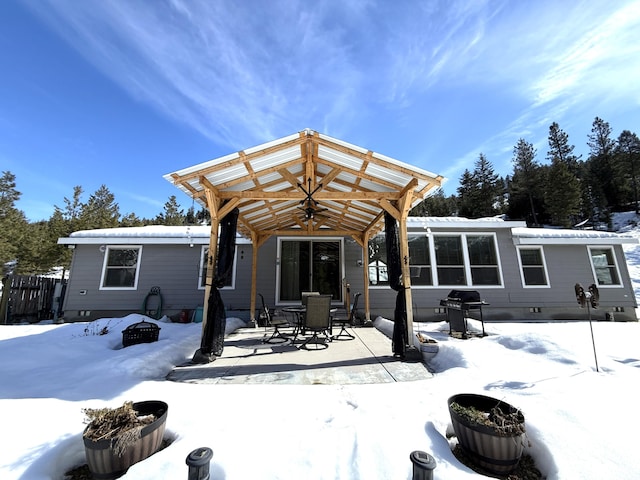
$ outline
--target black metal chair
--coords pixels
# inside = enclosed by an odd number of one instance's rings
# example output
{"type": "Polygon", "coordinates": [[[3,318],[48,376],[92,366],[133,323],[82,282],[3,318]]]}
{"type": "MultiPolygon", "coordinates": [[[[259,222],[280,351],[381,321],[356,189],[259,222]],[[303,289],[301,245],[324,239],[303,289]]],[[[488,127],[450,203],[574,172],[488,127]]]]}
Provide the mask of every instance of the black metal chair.
{"type": "Polygon", "coordinates": [[[267,339],[263,340],[264,343],[283,343],[289,340],[289,337],[280,331],[280,328],[289,326],[289,322],[283,318],[274,318],[271,314],[270,310],[267,307],[262,294],[258,294],[261,300],[261,309],[258,317],[264,321],[265,328],[265,332],[268,327],[273,327],[274,330],[271,336],[267,339]]]}
{"type": "Polygon", "coordinates": [[[342,339],[347,340],[351,340],[355,338],[345,327],[349,326],[353,327],[355,325],[357,317],[358,300],[361,295],[360,291],[354,297],[354,299],[349,316],[346,318],[336,318],[332,319],[332,324],[336,325],[341,326],[341,328],[337,335],[333,336],[332,338],[338,340],[342,339]]]}
{"type": "Polygon", "coordinates": [[[304,321],[304,329],[312,332],[312,335],[301,344],[299,348],[310,349],[310,345],[316,345],[313,349],[328,348],[328,342],[332,341],[328,331],[331,325],[331,295],[314,295],[308,297],[306,301],[306,311],[304,321]],[[321,340],[319,336],[323,332],[325,336],[325,340],[321,340]]]}

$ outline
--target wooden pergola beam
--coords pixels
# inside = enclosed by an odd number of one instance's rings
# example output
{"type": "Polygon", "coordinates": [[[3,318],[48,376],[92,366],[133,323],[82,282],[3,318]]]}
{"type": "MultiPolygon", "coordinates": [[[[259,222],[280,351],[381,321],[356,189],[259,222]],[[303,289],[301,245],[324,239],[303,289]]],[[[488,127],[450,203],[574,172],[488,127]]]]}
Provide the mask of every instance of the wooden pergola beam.
{"type": "MultiPolygon", "coordinates": [[[[253,267],[257,269],[257,250],[272,236],[341,236],[353,238],[363,250],[363,269],[365,313],[370,319],[367,256],[367,246],[370,238],[382,230],[384,223],[384,211],[389,212],[400,224],[401,245],[403,261],[403,281],[410,285],[406,231],[406,220],[411,206],[443,182],[443,177],[412,169],[400,162],[319,134],[310,130],[304,130],[297,135],[253,149],[245,150],[171,174],[169,179],[210,211],[212,220],[209,250],[211,259],[216,259],[219,223],[233,208],[239,208],[238,232],[250,238],[254,247],[253,267]],[[323,187],[313,193],[313,198],[324,210],[307,221],[298,207],[307,196],[298,185],[315,190],[320,183],[323,187]]],[[[251,302],[251,315],[255,315],[256,273],[252,271],[251,302]]],[[[205,297],[208,298],[215,269],[212,263],[207,272],[205,297]]],[[[412,322],[410,291],[407,300],[409,322],[412,322]]]]}

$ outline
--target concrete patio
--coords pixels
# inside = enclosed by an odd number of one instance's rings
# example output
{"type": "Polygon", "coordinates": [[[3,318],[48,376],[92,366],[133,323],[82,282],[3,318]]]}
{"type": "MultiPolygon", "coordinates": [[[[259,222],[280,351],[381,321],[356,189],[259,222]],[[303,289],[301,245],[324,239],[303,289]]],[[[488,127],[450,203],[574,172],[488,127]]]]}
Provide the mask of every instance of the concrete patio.
{"type": "Polygon", "coordinates": [[[167,376],[168,380],[179,382],[214,384],[360,384],[404,382],[428,379],[432,376],[424,362],[406,362],[393,357],[390,338],[375,328],[352,328],[348,329],[354,336],[354,340],[333,340],[326,349],[312,350],[299,349],[300,337],[294,346],[289,342],[277,344],[264,343],[263,340],[271,336],[272,331],[260,327],[239,329],[226,337],[223,355],[210,364],[177,367],[167,376]]]}

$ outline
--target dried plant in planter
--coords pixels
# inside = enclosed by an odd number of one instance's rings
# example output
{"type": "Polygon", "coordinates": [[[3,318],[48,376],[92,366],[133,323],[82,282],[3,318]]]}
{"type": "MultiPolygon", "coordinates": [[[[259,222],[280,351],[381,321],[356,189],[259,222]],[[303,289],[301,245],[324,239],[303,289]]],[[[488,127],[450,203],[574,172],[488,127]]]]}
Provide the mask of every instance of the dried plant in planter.
{"type": "Polygon", "coordinates": [[[436,344],[437,342],[436,340],[425,335],[424,335],[420,332],[419,331],[416,335],[420,343],[427,343],[436,344]]]}
{"type": "Polygon", "coordinates": [[[525,433],[524,417],[520,410],[511,411],[510,413],[505,413],[500,407],[500,402],[493,407],[487,412],[480,410],[473,406],[463,406],[453,401],[450,406],[453,411],[472,424],[485,426],[495,430],[496,434],[502,436],[515,436],[525,433]]]}
{"type": "Polygon", "coordinates": [[[153,415],[139,416],[133,406],[133,402],[125,402],[121,407],[113,408],[92,409],[88,408],[82,410],[86,416],[88,425],[83,435],[86,438],[96,441],[110,439],[116,439],[113,445],[116,455],[121,456],[128,447],[140,438],[140,433],[143,427],[155,421],[156,417],[153,415]]]}

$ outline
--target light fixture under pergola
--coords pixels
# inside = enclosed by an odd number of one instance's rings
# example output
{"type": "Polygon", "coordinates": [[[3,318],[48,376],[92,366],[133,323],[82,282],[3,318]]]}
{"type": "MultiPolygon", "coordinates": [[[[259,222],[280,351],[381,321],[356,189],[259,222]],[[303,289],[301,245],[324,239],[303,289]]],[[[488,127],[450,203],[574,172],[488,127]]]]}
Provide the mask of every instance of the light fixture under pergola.
{"type": "Polygon", "coordinates": [[[302,183],[298,183],[298,187],[306,194],[306,198],[300,201],[300,207],[297,207],[304,212],[304,219],[308,221],[313,219],[318,213],[329,210],[326,208],[322,208],[317,200],[312,197],[317,192],[322,189],[322,183],[318,184],[313,190],[311,189],[312,185],[311,178],[307,179],[308,186],[306,189],[302,183]]]}
{"type": "MultiPolygon", "coordinates": [[[[238,232],[251,240],[253,245],[251,297],[251,319],[255,314],[255,300],[257,293],[257,278],[258,250],[271,236],[350,236],[366,251],[369,239],[384,228],[384,212],[390,213],[399,223],[401,258],[408,258],[408,245],[406,235],[406,218],[410,209],[443,184],[443,177],[397,160],[306,128],[298,133],[167,174],[165,178],[207,209],[212,214],[210,252],[215,252],[219,223],[232,209],[239,208],[238,232]],[[319,216],[319,204],[328,211],[319,216]],[[301,209],[305,214],[301,220],[301,209]]],[[[365,261],[363,269],[365,316],[369,318],[368,270],[365,261]]],[[[403,264],[403,283],[410,287],[409,264],[403,264]]],[[[411,305],[411,288],[406,288],[406,304],[411,305]]],[[[210,279],[208,278],[204,298],[208,298],[210,279]]],[[[407,321],[412,322],[412,312],[409,308],[407,321]]]]}

